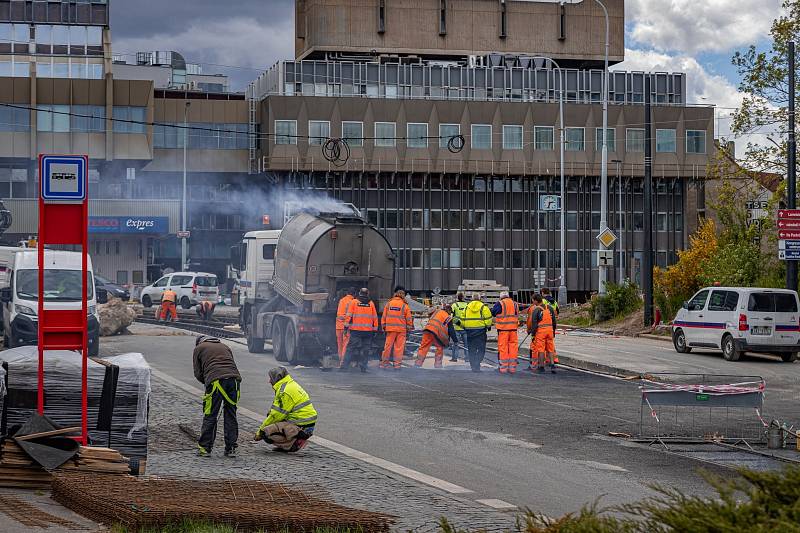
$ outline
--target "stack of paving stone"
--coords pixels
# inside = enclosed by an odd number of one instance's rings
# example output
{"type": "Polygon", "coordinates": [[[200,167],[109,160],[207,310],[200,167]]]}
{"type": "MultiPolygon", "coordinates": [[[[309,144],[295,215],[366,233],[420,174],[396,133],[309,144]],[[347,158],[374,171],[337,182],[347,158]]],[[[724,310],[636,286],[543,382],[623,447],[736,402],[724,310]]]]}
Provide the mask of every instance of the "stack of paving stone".
{"type": "Polygon", "coordinates": [[[475,292],[482,294],[482,301],[486,304],[493,304],[499,301],[501,292],[509,292],[509,287],[501,285],[493,280],[463,280],[461,285],[458,288],[458,292],[464,293],[466,299],[469,300],[471,294],[475,292]]]}

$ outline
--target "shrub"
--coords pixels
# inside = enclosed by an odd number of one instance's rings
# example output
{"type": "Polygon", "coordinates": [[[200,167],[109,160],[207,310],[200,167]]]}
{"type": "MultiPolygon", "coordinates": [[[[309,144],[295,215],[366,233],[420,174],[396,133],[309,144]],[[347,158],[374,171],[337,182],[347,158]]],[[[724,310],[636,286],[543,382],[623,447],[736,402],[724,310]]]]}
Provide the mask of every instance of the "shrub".
{"type": "Polygon", "coordinates": [[[592,311],[596,320],[603,321],[621,317],[629,314],[638,309],[642,304],[638,287],[626,279],[621,284],[617,284],[610,282],[606,282],[606,294],[602,296],[597,296],[592,299],[592,311]]]}

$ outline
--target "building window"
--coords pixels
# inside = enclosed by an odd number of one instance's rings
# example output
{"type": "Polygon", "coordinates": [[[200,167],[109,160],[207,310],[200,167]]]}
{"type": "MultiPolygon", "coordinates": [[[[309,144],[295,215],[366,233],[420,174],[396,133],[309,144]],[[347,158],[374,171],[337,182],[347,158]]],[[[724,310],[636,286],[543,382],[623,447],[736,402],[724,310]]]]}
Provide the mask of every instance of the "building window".
{"type": "Polygon", "coordinates": [[[363,122],[349,121],[342,121],[342,138],[352,147],[359,147],[363,146],[363,122]]]}
{"type": "Polygon", "coordinates": [[[439,12],[440,10],[439,23],[439,34],[443,36],[447,34],[447,0],[440,0],[440,5],[439,12]]]}
{"type": "Polygon", "coordinates": [[[72,107],[72,112],[70,130],[74,132],[93,133],[103,133],[105,130],[105,106],[91,106],[77,105],[72,107]]]}
{"type": "Polygon", "coordinates": [[[509,125],[503,125],[503,150],[522,150],[523,146],[523,126],[509,125]]]}
{"type": "Polygon", "coordinates": [[[676,136],[676,129],[656,129],[656,152],[661,153],[676,153],[677,149],[676,136]]]}
{"type": "Polygon", "coordinates": [[[330,121],[309,121],[308,125],[309,129],[309,139],[308,141],[310,145],[321,145],[325,143],[330,136],[330,121]]]}
{"type": "Polygon", "coordinates": [[[146,108],[142,107],[118,106],[114,106],[112,118],[114,119],[113,126],[114,133],[123,134],[133,133],[146,134],[146,108]]]}
{"type": "Polygon", "coordinates": [[[296,120],[275,120],[275,145],[297,145],[297,124],[296,120]]]}
{"type": "MultiPolygon", "coordinates": [[[[607,128],[608,137],[607,146],[608,152],[616,152],[616,128],[607,128]]],[[[602,152],[603,144],[603,132],[602,128],[596,128],[596,149],[598,152],[602,152]]]]}
{"type": "Polygon", "coordinates": [[[30,110],[15,108],[4,106],[0,106],[0,132],[30,132],[30,110]]]}
{"type": "Polygon", "coordinates": [[[410,148],[427,148],[428,144],[428,123],[407,123],[407,146],[410,148]]]}
{"type": "Polygon", "coordinates": [[[394,147],[396,144],[396,124],[393,122],[375,122],[375,138],[374,143],[376,147],[394,147]]]}
{"type": "MultiPolygon", "coordinates": [[[[439,127],[440,148],[448,148],[448,145],[451,139],[460,135],[460,124],[440,124],[439,127]]],[[[453,141],[457,143],[459,141],[453,141]]]]}
{"type": "Polygon", "coordinates": [[[534,128],[535,146],[535,150],[553,151],[554,147],[554,128],[545,126],[537,126],[534,128]]]}
{"type": "Polygon", "coordinates": [[[37,112],[37,131],[44,132],[64,133],[70,131],[70,106],[66,105],[39,105],[37,112]]]}
{"type": "Polygon", "coordinates": [[[686,153],[697,154],[706,154],[706,130],[686,130],[686,153]]]}
{"type": "Polygon", "coordinates": [[[585,128],[574,128],[566,128],[565,132],[566,138],[566,151],[585,151],[585,128]]]}
{"type": "Polygon", "coordinates": [[[645,130],[643,129],[630,128],[626,130],[626,152],[631,153],[643,153],[645,150],[645,130]]]}
{"type": "Polygon", "coordinates": [[[379,0],[378,7],[378,25],[377,32],[382,35],[385,31],[386,15],[386,11],[385,0],[379,0]]]}
{"type": "Polygon", "coordinates": [[[471,145],[473,149],[492,149],[492,125],[485,125],[473,124],[471,128],[471,145]]]}
{"type": "Polygon", "coordinates": [[[508,27],[507,23],[508,21],[506,0],[500,0],[500,20],[499,36],[502,40],[507,37],[507,33],[508,27]]]}

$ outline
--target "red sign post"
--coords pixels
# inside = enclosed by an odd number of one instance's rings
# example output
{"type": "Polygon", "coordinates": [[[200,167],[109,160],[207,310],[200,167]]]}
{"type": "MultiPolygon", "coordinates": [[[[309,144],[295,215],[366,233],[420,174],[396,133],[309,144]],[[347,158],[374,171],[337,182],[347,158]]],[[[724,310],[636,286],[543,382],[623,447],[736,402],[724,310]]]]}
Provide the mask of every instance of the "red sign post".
{"type": "Polygon", "coordinates": [[[88,156],[39,155],[39,174],[41,187],[39,205],[38,280],[38,353],[39,357],[37,406],[40,414],[44,414],[45,395],[44,386],[44,355],[47,350],[66,350],[79,352],[82,360],[81,397],[82,419],[82,444],[88,444],[88,388],[87,384],[88,366],[88,303],[87,299],[88,275],[88,207],[87,190],[88,156]],[[80,245],[82,257],[82,295],[80,309],[50,309],[45,301],[46,275],[45,248],[49,245],[80,245]]]}

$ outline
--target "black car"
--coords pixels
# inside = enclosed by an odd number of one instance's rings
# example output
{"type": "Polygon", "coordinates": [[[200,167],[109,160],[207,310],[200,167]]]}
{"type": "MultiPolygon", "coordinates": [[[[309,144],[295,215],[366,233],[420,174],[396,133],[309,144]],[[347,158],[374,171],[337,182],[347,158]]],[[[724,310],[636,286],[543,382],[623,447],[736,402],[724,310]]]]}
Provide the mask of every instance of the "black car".
{"type": "Polygon", "coordinates": [[[123,287],[107,279],[95,274],[95,282],[97,287],[105,289],[107,292],[109,297],[115,297],[127,302],[130,298],[130,292],[123,287]]]}

